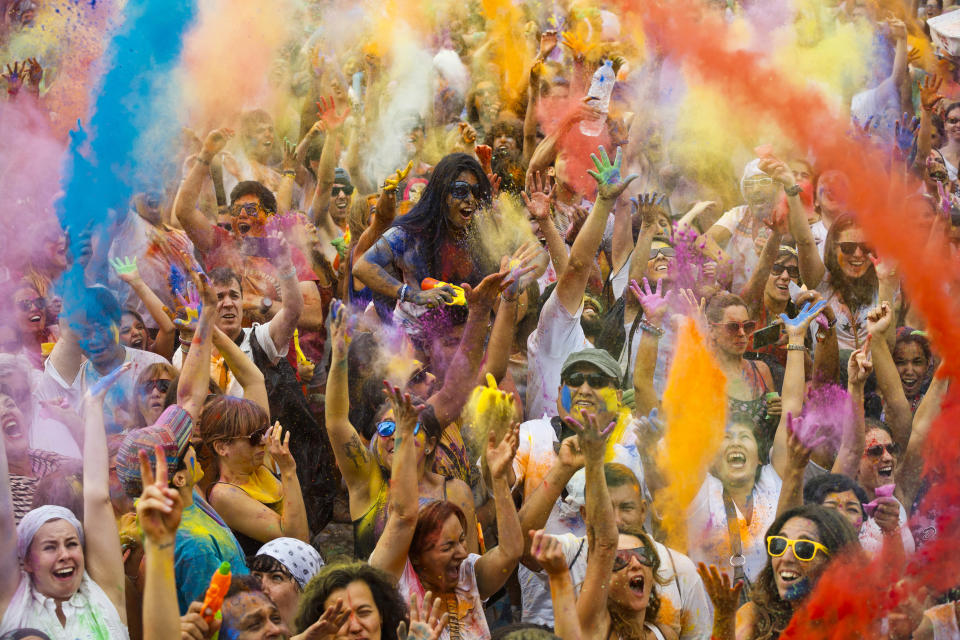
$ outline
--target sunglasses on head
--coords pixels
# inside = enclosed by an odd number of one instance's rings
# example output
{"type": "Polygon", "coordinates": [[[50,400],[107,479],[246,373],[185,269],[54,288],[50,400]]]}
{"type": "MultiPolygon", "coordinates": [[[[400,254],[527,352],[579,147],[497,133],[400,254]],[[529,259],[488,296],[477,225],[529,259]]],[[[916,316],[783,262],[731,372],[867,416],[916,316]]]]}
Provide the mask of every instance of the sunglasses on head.
{"type": "Polygon", "coordinates": [[[771,272],[774,277],[779,277],[785,270],[791,279],[795,280],[799,278],[800,274],[798,266],[791,266],[775,263],[772,267],[771,272]]]}
{"type": "Polygon", "coordinates": [[[150,393],[156,388],[162,394],[166,394],[170,387],[171,381],[166,379],[158,379],[156,380],[148,380],[141,386],[142,392],[146,395],[150,393]]]}
{"type": "Polygon", "coordinates": [[[578,388],[582,386],[585,381],[589,384],[591,388],[597,389],[612,386],[615,381],[607,375],[594,373],[588,374],[578,372],[570,374],[565,378],[564,383],[571,388],[578,388]]]}
{"type": "Polygon", "coordinates": [[[464,200],[472,193],[474,199],[479,200],[481,199],[482,193],[480,185],[473,185],[464,181],[456,181],[451,184],[449,188],[449,194],[454,198],[460,200],[464,200]]]}
{"type": "Polygon", "coordinates": [[[354,192],[354,187],[351,185],[346,186],[340,185],[333,185],[331,192],[331,197],[338,197],[342,193],[348,196],[354,192]]]}
{"type": "Polygon", "coordinates": [[[264,426],[245,436],[240,436],[219,438],[215,440],[230,440],[228,441],[248,439],[250,445],[254,447],[259,446],[269,429],[269,426],[264,426]]]}
{"type": "Polygon", "coordinates": [[[744,186],[764,186],[773,184],[773,179],[767,176],[757,176],[753,177],[747,178],[743,181],[744,186]]]}
{"type": "Polygon", "coordinates": [[[712,323],[712,326],[719,328],[724,328],[730,335],[737,335],[741,329],[748,335],[752,334],[755,330],[757,325],[756,321],[750,320],[742,322],[738,322],[712,323]]]}
{"type": "Polygon", "coordinates": [[[838,244],[841,251],[844,255],[850,256],[854,254],[858,248],[864,255],[873,253],[872,248],[867,244],[863,242],[842,242],[838,244]]]}
{"type": "Polygon", "coordinates": [[[16,303],[20,310],[27,312],[34,310],[43,311],[47,305],[45,298],[41,297],[32,299],[19,301],[16,303]]]}
{"type": "Polygon", "coordinates": [[[652,260],[656,258],[660,255],[670,258],[675,257],[676,251],[673,247],[669,246],[662,246],[664,247],[652,248],[650,249],[649,260],[652,260]]]}
{"type": "Polygon", "coordinates": [[[652,549],[644,546],[632,549],[624,549],[618,550],[614,562],[613,569],[614,573],[625,568],[629,565],[632,558],[636,558],[639,563],[648,567],[654,567],[656,562],[656,557],[652,549]]]}
{"type": "Polygon", "coordinates": [[[822,552],[829,557],[830,551],[821,543],[804,539],[800,539],[796,540],[787,538],[783,536],[767,536],[767,550],[770,557],[778,557],[783,556],[788,547],[792,549],[794,556],[799,560],[806,562],[812,561],[818,552],[822,552]]]}
{"type": "Polygon", "coordinates": [[[891,443],[887,444],[878,444],[865,448],[865,454],[870,457],[875,458],[881,458],[885,449],[891,456],[898,456],[901,451],[899,444],[895,443],[891,443]]]}
{"type": "MultiPolygon", "coordinates": [[[[396,427],[395,421],[391,420],[384,420],[377,424],[377,432],[380,437],[391,437],[395,433],[396,427]]],[[[414,428],[414,436],[420,432],[421,425],[418,421],[414,428]]]]}

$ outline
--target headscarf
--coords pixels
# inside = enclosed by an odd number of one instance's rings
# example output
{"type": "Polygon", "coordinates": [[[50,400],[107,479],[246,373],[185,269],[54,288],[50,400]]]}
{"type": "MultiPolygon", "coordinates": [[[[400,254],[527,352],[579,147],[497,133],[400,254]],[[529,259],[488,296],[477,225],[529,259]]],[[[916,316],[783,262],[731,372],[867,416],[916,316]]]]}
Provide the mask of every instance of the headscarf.
{"type": "Polygon", "coordinates": [[[52,520],[62,519],[71,524],[76,530],[81,543],[84,543],[83,526],[71,511],[64,507],[53,505],[44,505],[28,512],[21,520],[17,528],[17,549],[18,557],[22,562],[31,543],[38,530],[46,523],[52,520]]]}
{"type": "Polygon", "coordinates": [[[266,555],[281,563],[294,578],[302,590],[306,585],[319,571],[325,564],[317,550],[309,544],[297,539],[286,537],[280,537],[272,540],[263,545],[257,552],[257,556],[266,555]]]}

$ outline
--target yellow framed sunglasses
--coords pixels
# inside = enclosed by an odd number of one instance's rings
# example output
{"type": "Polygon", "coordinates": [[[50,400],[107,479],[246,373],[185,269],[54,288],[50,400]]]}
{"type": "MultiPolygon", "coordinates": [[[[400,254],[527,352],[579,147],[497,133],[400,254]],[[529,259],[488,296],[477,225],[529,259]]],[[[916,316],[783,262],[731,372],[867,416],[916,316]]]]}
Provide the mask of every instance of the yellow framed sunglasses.
{"type": "Polygon", "coordinates": [[[799,560],[806,562],[812,561],[816,555],[818,551],[823,553],[829,557],[830,551],[821,543],[805,539],[800,539],[796,540],[787,538],[783,536],[767,536],[767,552],[772,557],[779,557],[785,554],[788,547],[792,548],[794,556],[799,560]]]}

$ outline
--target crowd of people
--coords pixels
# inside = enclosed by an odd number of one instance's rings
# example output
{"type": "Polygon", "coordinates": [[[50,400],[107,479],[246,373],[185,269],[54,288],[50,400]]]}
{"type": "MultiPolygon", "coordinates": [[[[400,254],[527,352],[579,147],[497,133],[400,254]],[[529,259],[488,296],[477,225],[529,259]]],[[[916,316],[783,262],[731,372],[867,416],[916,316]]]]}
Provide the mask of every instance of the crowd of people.
{"type": "MultiPolygon", "coordinates": [[[[859,638],[960,640],[960,563],[928,551],[950,535],[958,504],[931,500],[931,487],[959,479],[930,465],[932,434],[950,394],[950,345],[942,344],[898,263],[871,244],[871,212],[857,209],[849,175],[788,136],[761,138],[766,125],[724,139],[693,139],[669,110],[705,80],[684,73],[669,49],[635,31],[643,3],[444,1],[408,10],[425,24],[378,35],[392,6],[304,0],[288,33],[265,64],[271,98],[222,115],[208,131],[193,122],[157,153],[166,167],[118,210],[89,212],[93,224],[78,229],[19,199],[3,217],[0,337],[0,640],[256,640],[485,640],[489,638],[587,640],[830,638],[852,611],[829,605],[837,574],[855,575],[877,557],[897,576],[855,627],[859,638]],[[413,101],[393,71],[404,66],[402,38],[414,39],[430,82],[413,101]],[[936,584],[915,577],[943,563],[936,584]]],[[[761,33],[770,20],[810,50],[845,33],[858,36],[866,71],[810,85],[833,100],[853,146],[886,160],[875,189],[908,184],[909,226],[928,240],[910,252],[955,254],[960,232],[960,40],[950,39],[951,1],[683,2],[677,20],[697,15],[738,33],[761,33]]],[[[62,124],[70,43],[27,50],[63,3],[50,0],[0,0],[0,57],[7,94],[0,115],[30,113],[55,129],[62,124]]],[[[931,274],[942,297],[957,297],[957,272],[931,274]]],[[[128,0],[114,7],[116,24],[154,0],[128,0]]],[[[705,126],[728,127],[712,112],[705,126]]],[[[0,139],[0,156],[19,153],[0,139]]]]}

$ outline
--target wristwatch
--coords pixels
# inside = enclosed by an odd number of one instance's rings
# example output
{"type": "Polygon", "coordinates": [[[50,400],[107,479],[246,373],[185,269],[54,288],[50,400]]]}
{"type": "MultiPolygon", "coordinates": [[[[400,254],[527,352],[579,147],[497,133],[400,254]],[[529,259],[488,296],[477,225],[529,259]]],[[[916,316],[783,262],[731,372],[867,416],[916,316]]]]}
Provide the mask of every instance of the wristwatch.
{"type": "Polygon", "coordinates": [[[791,197],[799,195],[803,188],[798,184],[794,184],[793,186],[789,187],[784,186],[784,190],[787,195],[791,197]]]}
{"type": "Polygon", "coordinates": [[[270,297],[266,296],[261,298],[260,304],[260,308],[263,313],[268,313],[272,306],[273,301],[270,297]]]}

